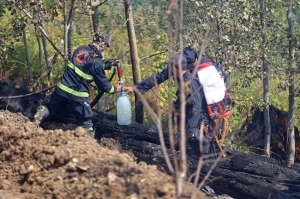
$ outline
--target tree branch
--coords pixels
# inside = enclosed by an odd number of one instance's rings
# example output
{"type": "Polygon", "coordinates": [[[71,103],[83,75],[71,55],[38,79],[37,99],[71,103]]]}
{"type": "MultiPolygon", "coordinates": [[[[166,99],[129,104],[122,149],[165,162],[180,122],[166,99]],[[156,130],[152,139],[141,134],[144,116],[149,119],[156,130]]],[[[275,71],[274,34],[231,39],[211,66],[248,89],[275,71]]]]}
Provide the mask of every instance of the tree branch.
{"type": "Polygon", "coordinates": [[[152,54],[144,57],[139,60],[141,61],[148,58],[158,55],[168,52],[168,50],[167,50],[165,51],[164,51],[152,54]]]}
{"type": "Polygon", "coordinates": [[[49,87],[44,89],[37,92],[30,93],[22,95],[11,96],[5,97],[0,97],[0,101],[2,99],[13,99],[25,97],[40,93],[41,93],[45,91],[49,90],[55,87],[56,85],[52,86],[49,87]]]}

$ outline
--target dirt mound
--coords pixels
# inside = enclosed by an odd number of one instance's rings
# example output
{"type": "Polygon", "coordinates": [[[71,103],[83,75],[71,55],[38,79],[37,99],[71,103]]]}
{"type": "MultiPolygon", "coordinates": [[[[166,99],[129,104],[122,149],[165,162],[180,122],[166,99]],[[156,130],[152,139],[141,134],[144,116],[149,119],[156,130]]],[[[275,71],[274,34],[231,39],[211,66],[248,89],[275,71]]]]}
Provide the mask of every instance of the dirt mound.
{"type": "MultiPolygon", "coordinates": [[[[125,153],[121,153],[117,150],[112,150],[99,145],[97,141],[87,136],[82,128],[77,128],[73,131],[51,130],[45,131],[20,114],[12,113],[8,111],[0,111],[0,198],[12,198],[17,199],[36,198],[123,198],[137,199],[139,198],[148,199],[159,198],[175,198],[175,186],[172,177],[167,175],[156,169],[156,166],[148,165],[144,163],[136,164],[134,157],[125,153]]],[[[191,187],[187,186],[183,198],[190,198],[191,187]]],[[[204,198],[200,192],[198,198],[204,198]]]]}

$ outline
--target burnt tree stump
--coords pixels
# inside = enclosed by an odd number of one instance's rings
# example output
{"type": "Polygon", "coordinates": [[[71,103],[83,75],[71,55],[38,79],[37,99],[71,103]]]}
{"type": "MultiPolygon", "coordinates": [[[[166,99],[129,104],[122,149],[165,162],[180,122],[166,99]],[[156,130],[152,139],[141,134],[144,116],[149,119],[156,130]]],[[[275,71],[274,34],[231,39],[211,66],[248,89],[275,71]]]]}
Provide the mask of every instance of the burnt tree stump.
{"type": "MultiPolygon", "coordinates": [[[[270,106],[271,135],[271,145],[270,145],[272,153],[271,152],[271,157],[281,160],[286,161],[287,159],[287,148],[288,150],[287,141],[288,140],[287,135],[288,121],[287,116],[288,112],[280,110],[276,107],[270,106]]],[[[243,143],[248,146],[250,150],[258,154],[263,154],[264,144],[264,119],[263,112],[258,109],[253,109],[253,113],[251,117],[248,118],[246,122],[243,126],[241,131],[239,134],[240,137],[245,138],[243,143]]],[[[295,140],[296,144],[295,155],[295,162],[300,164],[300,136],[298,128],[294,126],[295,140]]]]}

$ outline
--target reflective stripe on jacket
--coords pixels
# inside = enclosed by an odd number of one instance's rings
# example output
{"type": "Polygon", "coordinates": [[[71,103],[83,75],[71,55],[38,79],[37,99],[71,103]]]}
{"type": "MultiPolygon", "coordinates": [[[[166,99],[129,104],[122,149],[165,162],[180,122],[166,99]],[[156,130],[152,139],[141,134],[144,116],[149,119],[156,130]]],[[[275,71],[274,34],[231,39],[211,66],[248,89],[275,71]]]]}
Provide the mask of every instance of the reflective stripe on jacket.
{"type": "Polygon", "coordinates": [[[89,80],[93,80],[93,76],[89,74],[87,74],[82,71],[71,62],[69,62],[68,65],[71,69],[73,69],[75,73],[81,77],[83,77],[85,79],[89,80]]]}
{"type": "Polygon", "coordinates": [[[66,92],[75,96],[80,97],[87,98],[89,97],[89,93],[87,92],[80,92],[72,89],[66,86],[60,82],[58,82],[57,87],[66,92]]]}

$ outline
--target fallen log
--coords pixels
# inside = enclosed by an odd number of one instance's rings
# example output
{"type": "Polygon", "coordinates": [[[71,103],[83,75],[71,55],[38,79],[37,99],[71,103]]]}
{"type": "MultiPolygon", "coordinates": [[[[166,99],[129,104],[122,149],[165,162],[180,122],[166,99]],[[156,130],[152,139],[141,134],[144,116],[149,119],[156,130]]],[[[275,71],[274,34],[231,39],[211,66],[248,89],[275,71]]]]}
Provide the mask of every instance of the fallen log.
{"type": "MultiPolygon", "coordinates": [[[[222,193],[226,193],[235,198],[270,198],[274,199],[293,198],[300,198],[300,167],[296,165],[290,168],[286,168],[283,162],[270,158],[258,155],[252,155],[234,151],[227,151],[228,157],[221,160],[213,171],[207,183],[209,185],[217,192],[222,193]]],[[[120,126],[116,123],[116,119],[111,118],[111,120],[104,118],[100,123],[96,123],[97,133],[101,136],[117,139],[124,149],[132,151],[138,159],[144,161],[149,164],[155,164],[160,165],[167,169],[164,163],[161,147],[158,144],[158,133],[153,130],[156,128],[150,127],[147,131],[147,126],[134,123],[128,126],[120,126]],[[131,139],[123,138],[123,135],[131,135],[135,135],[136,139],[132,137],[131,139]],[[137,124],[143,132],[136,132],[137,124]],[[118,131],[113,130],[118,127],[118,131]],[[153,141],[156,135],[156,141],[153,141]],[[139,135],[135,133],[142,133],[139,135]]],[[[189,148],[190,155],[188,155],[189,164],[188,166],[190,174],[195,173],[198,162],[198,159],[194,157],[191,149],[189,148]]],[[[210,166],[204,166],[201,171],[201,178],[208,172],[210,166]]],[[[166,142],[167,147],[170,147],[168,142],[166,142]]]]}
{"type": "Polygon", "coordinates": [[[21,112],[21,113],[29,118],[31,118],[34,114],[37,108],[45,97],[45,94],[41,93],[31,93],[25,89],[12,87],[8,83],[0,81],[0,109],[4,110],[8,110],[12,112],[21,112]],[[11,97],[13,96],[18,96],[16,97],[11,97]]]}
{"type": "MultiPolygon", "coordinates": [[[[206,184],[213,188],[217,194],[227,194],[236,199],[240,198],[245,199],[252,198],[266,199],[270,198],[275,199],[287,199],[300,198],[300,168],[297,164],[289,168],[285,167],[284,162],[275,159],[253,154],[246,154],[241,152],[226,150],[227,157],[221,159],[213,170],[206,184]]],[[[158,132],[154,126],[142,125],[134,122],[130,125],[126,126],[122,126],[118,125],[115,116],[95,111],[93,121],[96,128],[96,134],[101,143],[101,138],[110,138],[118,141],[123,150],[132,152],[137,157],[137,161],[143,161],[149,164],[155,164],[162,170],[167,171],[158,137],[158,132]]],[[[196,170],[198,163],[198,159],[187,143],[188,153],[187,157],[189,173],[193,174],[196,170]]],[[[207,163],[202,166],[200,180],[202,180],[212,165],[207,163]]],[[[68,111],[58,115],[59,123],[64,123],[64,117],[60,117],[65,115],[68,111]]],[[[47,129],[46,125],[53,124],[54,120],[52,119],[44,122],[43,127],[47,129]]],[[[166,131],[164,134],[166,145],[169,148],[168,135],[166,131]]],[[[71,122],[69,116],[68,122],[71,122]]],[[[63,125],[54,125],[58,127],[63,125]]],[[[170,152],[169,156],[172,157],[170,152]]]]}

